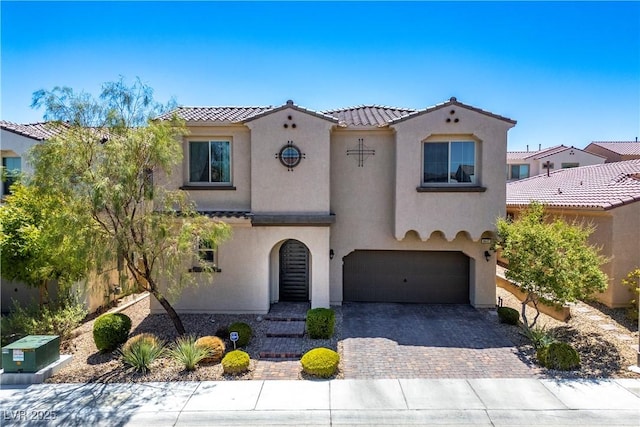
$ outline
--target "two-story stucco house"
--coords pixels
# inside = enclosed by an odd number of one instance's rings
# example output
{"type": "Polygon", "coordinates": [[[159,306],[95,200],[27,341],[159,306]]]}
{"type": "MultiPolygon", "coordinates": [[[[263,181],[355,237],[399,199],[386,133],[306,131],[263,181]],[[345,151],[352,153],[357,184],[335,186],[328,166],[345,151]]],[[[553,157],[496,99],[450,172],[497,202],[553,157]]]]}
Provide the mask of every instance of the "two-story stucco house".
{"type": "Polygon", "coordinates": [[[0,120],[0,153],[2,164],[2,168],[5,180],[0,180],[0,193],[3,197],[9,194],[11,185],[20,173],[30,173],[30,168],[26,156],[30,148],[36,144],[52,137],[55,133],[55,129],[51,127],[46,123],[19,124],[7,121],[0,120]]]}
{"type": "Polygon", "coordinates": [[[183,140],[184,160],[169,177],[157,177],[159,184],[186,190],[201,212],[232,225],[233,237],[216,248],[202,248],[202,254],[218,268],[211,285],[186,290],[174,307],[183,312],[233,312],[266,313],[273,301],[310,301],[312,307],[323,307],[348,301],[439,303],[469,303],[477,307],[495,306],[495,255],[489,251],[497,217],[505,215],[506,186],[504,172],[508,131],[517,122],[462,103],[453,99],[421,111],[377,106],[363,106],[320,112],[305,109],[290,101],[278,107],[180,107],[162,118],[175,114],[184,119],[190,132],[183,140]]]}
{"type": "Polygon", "coordinates": [[[557,170],[604,163],[606,159],[601,155],[576,148],[572,146],[560,145],[543,149],[540,147],[535,151],[529,151],[528,146],[526,151],[511,151],[507,152],[507,181],[513,181],[526,178],[557,170]]]}

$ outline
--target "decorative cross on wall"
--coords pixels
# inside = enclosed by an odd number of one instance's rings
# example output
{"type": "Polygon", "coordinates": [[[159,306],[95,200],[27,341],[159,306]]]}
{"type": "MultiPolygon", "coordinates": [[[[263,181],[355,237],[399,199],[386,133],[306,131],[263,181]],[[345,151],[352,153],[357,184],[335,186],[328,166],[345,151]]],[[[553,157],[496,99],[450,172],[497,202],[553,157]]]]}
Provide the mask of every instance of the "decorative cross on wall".
{"type": "Polygon", "coordinates": [[[370,156],[375,154],[375,150],[368,147],[364,144],[364,138],[358,138],[358,144],[357,148],[347,150],[347,156],[352,155],[356,155],[358,162],[358,167],[364,167],[364,160],[370,156]]]}

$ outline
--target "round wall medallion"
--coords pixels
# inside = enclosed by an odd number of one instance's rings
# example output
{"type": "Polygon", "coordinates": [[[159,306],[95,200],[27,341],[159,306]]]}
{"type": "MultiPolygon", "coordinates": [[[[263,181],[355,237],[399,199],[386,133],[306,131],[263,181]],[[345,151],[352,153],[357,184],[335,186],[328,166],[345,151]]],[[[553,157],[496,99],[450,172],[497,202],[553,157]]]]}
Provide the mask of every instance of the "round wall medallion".
{"type": "Polygon", "coordinates": [[[291,169],[297,166],[300,162],[303,156],[299,148],[292,144],[288,144],[281,148],[278,156],[282,164],[288,168],[291,169]]]}

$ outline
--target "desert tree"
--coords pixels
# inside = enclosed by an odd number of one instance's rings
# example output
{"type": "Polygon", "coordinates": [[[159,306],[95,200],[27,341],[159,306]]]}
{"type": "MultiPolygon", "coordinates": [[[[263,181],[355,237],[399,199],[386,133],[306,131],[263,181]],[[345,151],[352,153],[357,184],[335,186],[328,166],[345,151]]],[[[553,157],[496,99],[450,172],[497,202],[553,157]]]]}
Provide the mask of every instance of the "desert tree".
{"type": "Polygon", "coordinates": [[[0,208],[0,262],[2,269],[0,273],[3,278],[17,281],[40,290],[40,304],[48,303],[50,286],[54,283],[58,288],[59,297],[69,292],[73,283],[85,277],[90,267],[91,237],[85,230],[91,225],[86,216],[76,216],[71,209],[67,209],[71,204],[70,200],[62,204],[59,199],[52,195],[41,191],[36,187],[18,182],[12,186],[12,193],[7,196],[0,208]]]}
{"type": "Polygon", "coordinates": [[[560,218],[551,218],[545,212],[544,206],[537,202],[532,202],[517,219],[512,220],[501,218],[497,220],[498,236],[498,247],[502,252],[502,257],[508,261],[508,269],[505,274],[508,279],[515,281],[526,296],[522,303],[521,313],[525,329],[529,330],[535,326],[540,313],[538,305],[541,301],[564,304],[589,297],[594,293],[605,291],[607,284],[607,277],[600,267],[607,260],[599,254],[599,249],[589,244],[588,238],[594,230],[592,226],[576,222],[568,223],[560,218]],[[530,323],[526,315],[526,306],[531,303],[537,313],[530,323]]]}
{"type": "Polygon", "coordinates": [[[198,266],[198,271],[212,273],[212,267],[198,256],[198,241],[213,247],[229,236],[230,226],[197,213],[185,192],[154,184],[154,176],[168,176],[182,160],[182,138],[187,132],[183,121],[175,117],[169,120],[154,120],[159,114],[170,109],[171,105],[154,102],[152,89],[138,79],[129,86],[122,77],[117,81],[104,84],[98,100],[84,92],[77,93],[67,87],[56,87],[49,91],[41,90],[34,93],[32,107],[45,109],[44,119],[62,127],[55,138],[34,147],[30,160],[34,169],[32,184],[62,201],[72,200],[74,215],[89,217],[91,226],[85,229],[92,246],[95,265],[120,259],[141,288],[151,293],[167,313],[179,334],[186,333],[183,324],[172,304],[184,288],[195,283],[194,276],[187,271],[188,266],[198,266]]]}

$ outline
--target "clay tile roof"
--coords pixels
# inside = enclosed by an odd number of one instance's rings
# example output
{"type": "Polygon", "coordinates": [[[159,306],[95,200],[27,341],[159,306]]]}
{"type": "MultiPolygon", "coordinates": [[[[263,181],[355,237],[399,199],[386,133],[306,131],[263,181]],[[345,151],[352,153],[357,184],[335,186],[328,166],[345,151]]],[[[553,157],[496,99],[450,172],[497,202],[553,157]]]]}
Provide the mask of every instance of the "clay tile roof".
{"type": "Polygon", "coordinates": [[[52,122],[42,122],[27,124],[20,124],[2,120],[0,120],[0,128],[4,129],[11,132],[40,141],[48,139],[56,135],[60,132],[61,128],[65,126],[64,124],[58,125],[52,122]]]}
{"type": "Polygon", "coordinates": [[[640,142],[636,141],[594,141],[589,145],[596,145],[615,153],[622,155],[640,155],[640,142]]]}
{"type": "Polygon", "coordinates": [[[324,111],[325,114],[333,116],[339,120],[340,125],[345,126],[368,126],[383,127],[388,125],[390,121],[399,118],[416,111],[415,109],[400,108],[376,105],[362,105],[332,110],[324,111]]]}
{"type": "Polygon", "coordinates": [[[549,176],[544,174],[513,182],[507,183],[507,206],[517,207],[527,205],[534,200],[553,207],[579,208],[608,210],[629,203],[640,201],[640,159],[594,165],[553,171],[549,176]]]}
{"type": "Polygon", "coordinates": [[[175,113],[180,118],[186,121],[218,121],[234,123],[240,123],[249,118],[273,109],[275,107],[269,106],[237,107],[228,106],[210,107],[192,107],[184,106],[177,108],[158,117],[158,119],[165,120],[171,118],[175,113]]]}
{"type": "Polygon", "coordinates": [[[421,110],[417,110],[404,116],[392,120],[391,123],[396,123],[424,114],[444,108],[455,106],[464,108],[487,116],[502,120],[515,125],[517,123],[515,120],[499,115],[490,112],[458,101],[456,97],[451,97],[449,100],[421,110]]]}

